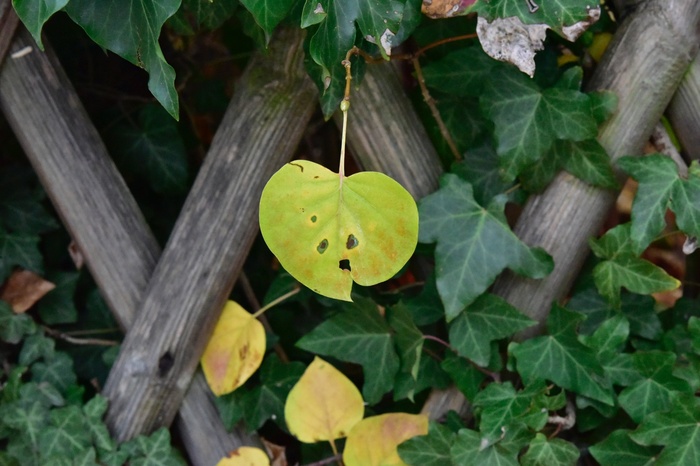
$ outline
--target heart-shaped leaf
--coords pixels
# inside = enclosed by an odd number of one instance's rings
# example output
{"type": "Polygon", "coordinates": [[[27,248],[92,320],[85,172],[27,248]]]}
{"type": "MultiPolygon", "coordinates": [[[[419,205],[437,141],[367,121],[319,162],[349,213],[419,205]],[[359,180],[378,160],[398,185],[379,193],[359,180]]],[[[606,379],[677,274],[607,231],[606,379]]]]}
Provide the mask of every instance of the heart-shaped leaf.
{"type": "Polygon", "coordinates": [[[229,453],[227,457],[221,459],[217,464],[217,466],[269,466],[270,462],[266,453],[259,448],[243,446],[229,453]]]}
{"type": "Polygon", "coordinates": [[[214,394],[218,396],[232,392],[239,387],[259,368],[265,352],[266,342],[265,330],[260,322],[237,303],[228,300],[204,352],[201,361],[203,371],[208,384],[214,394]]]}
{"type": "Polygon", "coordinates": [[[353,281],[364,286],[374,285],[390,278],[402,268],[414,251],[418,235],[418,214],[415,202],[409,193],[398,183],[384,174],[373,172],[362,172],[346,177],[330,171],[324,167],[309,161],[294,161],[283,166],[269,181],[263,191],[260,203],[260,224],[262,235],[270,249],[288,272],[303,284],[318,293],[333,298],[349,301],[353,281]]]}

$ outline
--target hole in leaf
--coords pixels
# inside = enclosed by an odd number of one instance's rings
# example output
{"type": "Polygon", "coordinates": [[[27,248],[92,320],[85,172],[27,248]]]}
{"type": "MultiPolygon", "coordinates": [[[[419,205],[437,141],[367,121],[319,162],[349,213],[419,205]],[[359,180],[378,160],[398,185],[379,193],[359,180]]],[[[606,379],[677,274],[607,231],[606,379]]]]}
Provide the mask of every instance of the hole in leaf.
{"type": "Polygon", "coordinates": [[[356,237],[352,234],[350,234],[346,242],[346,248],[348,249],[352,249],[358,246],[359,242],[356,237]]]}
{"type": "Polygon", "coordinates": [[[339,261],[339,268],[343,270],[351,271],[350,261],[348,259],[344,259],[339,261]]]}
{"type": "Polygon", "coordinates": [[[327,239],[323,239],[319,244],[317,247],[317,251],[321,254],[323,254],[327,249],[329,244],[327,239]]]}
{"type": "Polygon", "coordinates": [[[317,216],[315,215],[314,214],[311,218],[311,222],[315,223],[317,220],[317,216]]]}

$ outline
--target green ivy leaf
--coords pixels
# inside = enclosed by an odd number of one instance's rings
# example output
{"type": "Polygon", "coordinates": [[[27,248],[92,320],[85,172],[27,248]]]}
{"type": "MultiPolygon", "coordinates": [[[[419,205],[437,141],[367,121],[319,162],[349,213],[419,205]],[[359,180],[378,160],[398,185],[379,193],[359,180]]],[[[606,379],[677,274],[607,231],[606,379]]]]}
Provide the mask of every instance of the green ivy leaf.
{"type": "Polygon", "coordinates": [[[641,374],[642,379],[624,389],[618,397],[619,404],[635,422],[640,423],[650,414],[657,411],[665,411],[671,408],[672,400],[679,392],[692,393],[692,389],[686,381],[678,378],[673,375],[674,366],[676,361],[676,354],[668,352],[652,351],[644,352],[638,351],[632,355],[633,367],[641,374]]]}
{"type": "Polygon", "coordinates": [[[593,457],[599,462],[601,466],[650,466],[654,463],[659,451],[658,447],[641,446],[630,439],[629,435],[630,431],[626,429],[619,429],[612,432],[606,439],[599,443],[591,446],[589,450],[593,457]]]}
{"type": "Polygon", "coordinates": [[[402,460],[410,466],[446,466],[454,464],[451,458],[450,449],[456,436],[451,432],[449,428],[435,422],[431,421],[429,425],[429,430],[427,435],[419,436],[414,437],[400,444],[397,449],[399,455],[402,460]]]}
{"type": "Polygon", "coordinates": [[[531,442],[527,451],[522,457],[520,462],[521,466],[573,466],[577,464],[580,453],[577,447],[568,441],[556,438],[549,440],[543,433],[538,433],[531,442]]]}
{"type": "Polygon", "coordinates": [[[244,397],[247,393],[244,387],[242,387],[229,394],[217,397],[213,400],[222,421],[227,430],[232,430],[237,423],[245,416],[245,406],[243,402],[244,397]]]}
{"type": "Polygon", "coordinates": [[[59,391],[51,384],[44,382],[40,383],[32,382],[27,382],[21,386],[20,392],[23,403],[37,401],[47,408],[57,406],[59,407],[65,405],[65,400],[59,391]]]}
{"type": "Polygon", "coordinates": [[[260,373],[262,383],[244,395],[242,399],[247,427],[251,431],[260,428],[267,420],[272,418],[279,426],[286,426],[284,418],[284,406],[288,393],[304,372],[306,367],[302,362],[282,363],[276,355],[271,355],[266,358],[260,373]]]}
{"type": "Polygon", "coordinates": [[[689,464],[700,464],[700,402],[694,395],[683,395],[675,398],[670,411],[653,413],[646,417],[638,429],[629,434],[633,441],[643,446],[660,445],[666,446],[656,459],[655,466],[672,466],[689,464]]]}
{"type": "Polygon", "coordinates": [[[624,315],[618,314],[602,323],[590,337],[581,336],[580,339],[583,343],[596,351],[599,361],[604,365],[605,361],[619,353],[627,340],[629,335],[629,322],[624,315]]]}
{"type": "MultiPolygon", "coordinates": [[[[27,184],[18,186],[16,180],[8,180],[6,176],[0,175],[0,211],[0,224],[6,229],[15,233],[40,234],[56,229],[59,225],[55,218],[44,206],[42,202],[45,196],[42,189],[31,189],[27,184]]],[[[33,183],[33,177],[25,175],[20,171],[18,178],[26,183],[33,183]]],[[[21,170],[19,167],[13,169],[21,170]]]]}
{"type": "Polygon", "coordinates": [[[41,449],[42,455],[49,457],[53,455],[76,455],[83,450],[91,445],[91,439],[89,430],[85,424],[83,414],[78,406],[69,406],[52,410],[50,414],[50,422],[48,426],[44,426],[39,437],[39,444],[41,449]]]}
{"type": "Polygon", "coordinates": [[[411,314],[404,304],[400,303],[386,310],[386,316],[388,324],[395,332],[395,343],[397,352],[401,363],[400,370],[409,374],[415,381],[417,379],[424,339],[423,335],[413,322],[411,314]]]}
{"type": "MultiPolygon", "coordinates": [[[[606,385],[603,370],[592,350],[580,343],[577,339],[573,329],[569,328],[553,335],[532,338],[518,345],[511,344],[510,351],[516,359],[518,369],[524,380],[550,380],[562,387],[612,406],[614,402],[610,387],[606,385]]],[[[556,305],[552,309],[547,322],[551,333],[556,319],[572,323],[580,322],[584,317],[556,305]]]]}
{"type": "Polygon", "coordinates": [[[555,141],[547,154],[525,169],[521,177],[521,181],[527,190],[534,192],[540,192],[549,184],[558,170],[562,169],[591,185],[606,188],[615,188],[619,186],[611,165],[609,157],[603,147],[594,139],[581,141],[559,140],[555,141]]]}
{"type": "Polygon", "coordinates": [[[373,404],[378,402],[383,394],[392,389],[395,377],[399,369],[399,358],[394,349],[394,342],[391,329],[381,317],[375,303],[365,299],[355,299],[355,303],[343,306],[343,310],[320,325],[296,342],[298,347],[317,354],[331,356],[341,360],[361,364],[364,370],[365,380],[362,392],[366,403],[373,404]]]}
{"type": "Polygon", "coordinates": [[[54,386],[64,394],[68,387],[77,383],[77,378],[73,370],[73,361],[66,353],[60,352],[55,352],[51,357],[42,362],[37,362],[32,367],[32,379],[40,383],[45,382],[54,386]]]}
{"type": "Polygon", "coordinates": [[[460,355],[470,359],[482,367],[487,366],[491,358],[490,342],[496,340],[507,337],[536,323],[501,298],[490,294],[484,294],[478,298],[457,316],[451,323],[449,327],[449,336],[450,344],[460,355]]]}
{"type": "Polygon", "coordinates": [[[459,176],[467,182],[471,183],[474,193],[474,199],[481,205],[487,205],[496,196],[503,193],[511,187],[513,183],[503,181],[502,176],[502,172],[498,164],[498,158],[491,144],[489,143],[474,149],[469,149],[466,153],[463,161],[452,165],[451,171],[459,176]]]}
{"type": "Polygon", "coordinates": [[[623,157],[618,160],[618,165],[640,183],[632,207],[631,238],[638,252],[642,252],[665,228],[665,214],[668,207],[676,214],[676,222],[679,228],[690,236],[700,236],[700,168],[696,161],[691,165],[687,179],[682,179],[674,162],[668,157],[658,154],[642,157],[623,157]]]}
{"type": "Polygon", "coordinates": [[[43,258],[38,248],[39,240],[39,236],[19,233],[9,233],[0,227],[0,282],[4,282],[14,267],[17,266],[42,274],[43,270],[43,258]]]}
{"type": "Polygon", "coordinates": [[[39,302],[38,306],[39,314],[44,323],[48,325],[71,323],[77,322],[78,312],[74,303],[73,298],[80,274],[76,272],[55,272],[48,275],[46,278],[57,286],[44,296],[39,302]]]}
{"type": "Polygon", "coordinates": [[[74,21],[83,28],[93,41],[145,70],[149,73],[148,89],[174,119],[178,119],[179,113],[178,96],[174,85],[175,71],[166,61],[158,42],[161,29],[165,21],[177,11],[180,6],[181,0],[104,0],[96,3],[91,0],[71,0],[64,9],[74,21]]]}
{"type": "Polygon", "coordinates": [[[0,451],[0,466],[20,466],[20,464],[17,459],[14,458],[7,453],[5,452],[0,451]]]}
{"type": "Polygon", "coordinates": [[[636,248],[630,239],[630,224],[628,223],[616,227],[610,230],[598,240],[590,239],[589,243],[594,254],[604,260],[594,267],[593,275],[596,285],[602,295],[616,308],[620,308],[620,289],[624,287],[634,293],[645,294],[676,289],[680,286],[680,282],[652,263],[640,258],[633,252],[636,248]]]}
{"type": "Polygon", "coordinates": [[[23,366],[28,366],[32,363],[41,358],[50,358],[53,354],[55,350],[55,339],[44,337],[43,333],[37,333],[32,335],[27,336],[24,340],[18,359],[19,364],[23,366]]]}
{"type": "Polygon", "coordinates": [[[592,2],[584,0],[562,0],[554,2],[536,2],[539,8],[533,12],[530,7],[530,3],[518,0],[499,0],[485,1],[474,1],[472,6],[466,9],[462,14],[476,12],[489,21],[499,18],[518,16],[524,24],[545,24],[555,31],[562,35],[565,27],[586,20],[590,9],[599,5],[597,1],[592,2]]]}
{"type": "Polygon", "coordinates": [[[218,29],[227,20],[233,16],[239,4],[237,0],[218,0],[214,1],[202,0],[182,0],[181,6],[177,13],[168,19],[168,24],[176,30],[179,34],[188,35],[194,34],[191,24],[192,19],[196,28],[203,28],[211,30],[218,29]]]}
{"type": "Polygon", "coordinates": [[[102,451],[112,451],[114,448],[114,443],[102,419],[108,408],[108,403],[106,398],[98,394],[88,401],[82,408],[85,418],[86,424],[92,438],[94,445],[102,451]]]}
{"type": "Polygon", "coordinates": [[[419,295],[412,297],[404,298],[401,302],[411,314],[412,319],[416,326],[421,326],[428,325],[436,322],[443,318],[445,313],[438,293],[435,274],[431,273],[429,277],[425,280],[425,284],[419,295]]]}
{"type": "Polygon", "coordinates": [[[61,10],[67,4],[69,0],[13,0],[12,3],[19,17],[32,35],[43,52],[44,48],[41,38],[41,32],[44,24],[53,14],[61,10]]]}
{"type": "Polygon", "coordinates": [[[462,466],[481,466],[486,465],[515,466],[519,465],[517,458],[520,449],[529,443],[531,436],[523,426],[514,426],[506,429],[500,439],[493,442],[481,438],[480,434],[475,431],[467,429],[460,430],[450,450],[453,463],[462,466]]]}
{"type": "Polygon", "coordinates": [[[480,432],[489,439],[498,439],[504,431],[516,421],[529,423],[536,430],[543,428],[546,423],[548,415],[547,411],[532,409],[535,397],[544,392],[545,388],[543,384],[533,384],[520,391],[516,391],[510,382],[503,383],[492,383],[476,395],[473,401],[474,405],[480,412],[480,432]],[[535,414],[535,418],[526,418],[531,414],[535,414]]]}
{"type": "Polygon", "coordinates": [[[450,98],[457,97],[478,97],[482,94],[485,85],[491,77],[495,67],[504,67],[501,63],[488,56],[479,45],[465,47],[449,53],[441,59],[430,63],[422,68],[422,73],[427,85],[431,88],[450,95],[450,98]]]}
{"type": "Polygon", "coordinates": [[[154,105],[149,105],[141,109],[138,114],[137,126],[119,126],[109,137],[114,140],[113,146],[117,152],[119,163],[132,173],[147,180],[153,190],[158,193],[171,194],[183,193],[187,190],[189,181],[189,167],[185,147],[177,128],[177,124],[160,108],[154,105]]]}
{"type": "Polygon", "coordinates": [[[321,97],[323,113],[328,117],[337,109],[343,95],[342,91],[345,85],[345,70],[341,62],[345,59],[346,54],[356,43],[356,24],[362,37],[378,45],[383,57],[388,58],[393,41],[393,36],[398,32],[403,13],[405,1],[391,0],[347,0],[342,2],[329,0],[306,0],[301,19],[302,28],[318,24],[312,32],[308,47],[309,56],[313,63],[308,65],[317,69],[312,73],[322,93],[321,97]]]}
{"type": "Polygon", "coordinates": [[[35,401],[24,406],[18,403],[7,406],[6,409],[2,409],[2,422],[8,426],[21,433],[21,436],[29,442],[32,450],[36,450],[38,446],[39,438],[49,419],[49,413],[48,408],[44,406],[39,402],[35,401]]]}
{"type": "Polygon", "coordinates": [[[0,300],[0,340],[8,343],[15,344],[19,343],[23,337],[36,331],[36,326],[31,317],[25,314],[15,314],[7,302],[0,300]]]}
{"type": "Polygon", "coordinates": [[[129,463],[130,466],[185,466],[186,462],[181,457],[175,449],[171,447],[170,440],[170,434],[167,428],[161,428],[149,436],[142,435],[122,445],[123,451],[128,452],[131,456],[129,463]]]}
{"type": "Polygon", "coordinates": [[[507,267],[522,275],[532,278],[544,278],[553,268],[552,258],[541,249],[530,248],[520,241],[507,224],[503,213],[505,197],[496,198],[486,210],[474,201],[471,185],[451,173],[442,177],[440,190],[422,199],[419,204],[419,241],[425,243],[437,242],[436,263],[437,287],[445,307],[447,320],[451,321],[490,286],[500,272],[507,267]]]}
{"type": "Polygon", "coordinates": [[[480,100],[482,111],[495,125],[495,137],[498,142],[497,149],[506,178],[510,181],[531,164],[547,153],[556,139],[564,139],[578,141],[593,139],[597,136],[597,123],[592,113],[590,98],[585,94],[577,91],[555,87],[542,90],[528,77],[514,69],[504,68],[503,72],[491,76],[480,100]]]}
{"type": "Polygon", "coordinates": [[[396,401],[406,398],[412,399],[414,395],[428,388],[441,389],[445,389],[451,382],[449,375],[442,369],[440,364],[433,358],[429,357],[422,357],[420,360],[416,378],[405,372],[398,372],[395,379],[393,399],[396,401]]]}
{"type": "Polygon", "coordinates": [[[253,16],[258,25],[265,31],[266,40],[268,43],[275,28],[287,15],[296,2],[296,0],[241,0],[241,2],[253,16]]]}
{"type": "Polygon", "coordinates": [[[457,356],[452,353],[448,353],[441,364],[441,368],[450,375],[456,386],[465,396],[470,402],[476,396],[485,378],[485,374],[478,370],[465,359],[457,356]]]}

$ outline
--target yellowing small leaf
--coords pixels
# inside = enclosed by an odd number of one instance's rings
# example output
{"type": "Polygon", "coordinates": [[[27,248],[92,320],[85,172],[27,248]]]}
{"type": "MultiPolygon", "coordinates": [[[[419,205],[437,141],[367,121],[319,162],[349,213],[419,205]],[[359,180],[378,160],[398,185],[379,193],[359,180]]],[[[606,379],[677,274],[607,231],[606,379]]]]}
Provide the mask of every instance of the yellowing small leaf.
{"type": "Polygon", "coordinates": [[[213,393],[219,396],[232,392],[241,385],[259,368],[265,352],[266,344],[265,332],[262,324],[238,304],[232,301],[228,301],[225,306],[205,350],[201,360],[202,368],[207,382],[213,393]]]}
{"type": "Polygon", "coordinates": [[[229,453],[229,455],[218,462],[216,466],[270,466],[270,462],[267,454],[258,448],[250,447],[241,447],[236,450],[229,453]]]}
{"type": "Polygon", "coordinates": [[[370,286],[389,279],[401,269],[411,256],[417,244],[418,230],[418,212],[414,199],[400,184],[383,174],[375,172],[361,172],[341,179],[340,175],[312,162],[299,160],[285,165],[269,180],[262,193],[260,204],[260,226],[262,235],[269,248],[288,272],[303,284],[318,293],[333,298],[349,301],[353,281],[364,286],[370,286]]]}
{"type": "Polygon", "coordinates": [[[330,364],[320,358],[316,357],[290,392],[287,398],[285,406],[285,418],[290,432],[303,442],[308,443],[333,440],[344,437],[362,418],[364,414],[364,405],[362,397],[355,385],[344,375],[330,364]]]}
{"type": "Polygon", "coordinates": [[[397,451],[397,445],[415,436],[428,434],[428,418],[424,415],[414,415],[403,413],[390,413],[364,419],[353,428],[348,436],[343,456],[344,461],[346,466],[407,466],[400,458],[397,451]]]}

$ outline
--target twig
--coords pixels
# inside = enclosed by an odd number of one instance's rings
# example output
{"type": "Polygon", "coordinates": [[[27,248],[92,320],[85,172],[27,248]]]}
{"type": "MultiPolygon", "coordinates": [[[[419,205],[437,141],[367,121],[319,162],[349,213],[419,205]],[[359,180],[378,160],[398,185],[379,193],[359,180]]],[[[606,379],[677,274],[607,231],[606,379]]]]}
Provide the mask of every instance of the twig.
{"type": "Polygon", "coordinates": [[[120,344],[118,341],[101,339],[87,338],[76,338],[54,329],[44,326],[43,325],[43,330],[48,334],[55,338],[77,345],[104,346],[116,346],[120,344]]]}
{"type": "Polygon", "coordinates": [[[311,463],[310,463],[304,466],[323,466],[339,461],[342,457],[343,456],[339,454],[328,458],[311,463]]]}
{"type": "MultiPolygon", "coordinates": [[[[261,311],[261,307],[245,271],[242,271],[239,277],[239,282],[249,303],[254,311],[254,316],[260,321],[267,332],[273,333],[272,327],[267,319],[261,311]]],[[[286,363],[289,362],[289,358],[280,344],[276,343],[273,348],[281,361],[286,363]]],[[[274,301],[266,306],[265,310],[269,309],[270,305],[276,302],[274,301]]]]}
{"type": "Polygon", "coordinates": [[[431,111],[433,118],[435,119],[441,134],[443,138],[446,142],[456,161],[461,161],[462,157],[447,128],[437,108],[435,101],[430,94],[427,88],[420,64],[418,58],[414,56],[412,63],[416,72],[416,76],[425,102],[431,111]]]}

